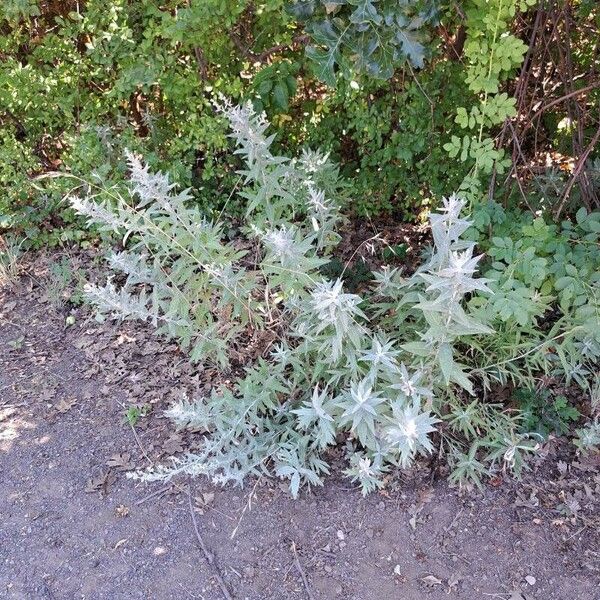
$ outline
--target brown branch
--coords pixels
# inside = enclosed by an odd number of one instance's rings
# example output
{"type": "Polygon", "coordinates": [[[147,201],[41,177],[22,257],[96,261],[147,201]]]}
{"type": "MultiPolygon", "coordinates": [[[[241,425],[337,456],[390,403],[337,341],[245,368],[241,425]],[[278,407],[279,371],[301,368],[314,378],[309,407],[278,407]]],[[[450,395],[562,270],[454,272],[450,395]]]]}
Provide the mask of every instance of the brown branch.
{"type": "Polygon", "coordinates": [[[440,25],[437,30],[444,39],[445,45],[445,54],[451,61],[461,61],[463,53],[464,45],[466,41],[466,29],[464,25],[460,25],[455,35],[451,35],[444,26],[440,25]]]}
{"type": "Polygon", "coordinates": [[[545,23],[545,15],[541,9],[537,9],[531,33],[529,37],[528,49],[521,68],[520,73],[515,92],[515,96],[518,100],[518,113],[521,114],[523,113],[529,81],[532,74],[532,60],[534,49],[537,43],[538,35],[545,23]]]}
{"type": "Polygon", "coordinates": [[[304,34],[299,34],[293,38],[290,44],[282,44],[276,45],[262,52],[256,57],[259,62],[264,62],[273,55],[283,51],[287,49],[296,50],[308,43],[310,39],[308,35],[304,34]]]}
{"type": "Polygon", "coordinates": [[[294,37],[290,43],[284,44],[278,44],[259,53],[256,53],[248,47],[244,45],[242,41],[234,32],[230,32],[230,38],[243,57],[255,63],[264,63],[272,56],[286,50],[296,50],[301,46],[306,45],[310,39],[308,35],[304,34],[300,34],[294,37]]]}
{"type": "Polygon", "coordinates": [[[572,188],[575,182],[581,173],[590,154],[600,139],[600,127],[599,127],[589,144],[579,159],[576,167],[573,172],[573,174],[566,187],[563,193],[562,198],[554,215],[555,219],[557,221],[569,197],[572,188]]]}
{"type": "Polygon", "coordinates": [[[534,116],[531,120],[531,123],[535,119],[540,117],[541,113],[556,105],[561,103],[573,97],[600,87],[600,80],[599,80],[583,88],[578,89],[564,95],[557,99],[556,99],[541,107],[538,110],[534,116]]]}
{"type": "MultiPolygon", "coordinates": [[[[516,150],[524,165],[526,162],[517,133],[513,124],[512,121],[508,120],[508,125],[511,130],[516,150]]],[[[527,199],[527,197],[521,183],[516,166],[514,170],[515,174],[515,178],[520,191],[524,201],[530,211],[533,215],[535,212],[530,205],[527,199]]],[[[514,163],[517,161],[513,161],[514,163]]]]}
{"type": "Polygon", "coordinates": [[[294,556],[294,560],[296,568],[298,571],[302,580],[306,593],[310,600],[315,600],[313,595],[310,589],[306,575],[303,569],[298,556],[296,549],[295,542],[292,542],[291,548],[294,556]]]}
{"type": "Polygon", "coordinates": [[[208,76],[208,67],[206,59],[203,50],[199,47],[194,47],[194,52],[198,68],[198,73],[201,83],[205,82],[208,76]]]}
{"type": "Polygon", "coordinates": [[[188,492],[188,499],[190,512],[196,537],[206,560],[213,569],[220,589],[226,600],[234,600],[228,589],[214,560],[214,556],[209,552],[204,542],[199,529],[195,515],[192,500],[191,486],[188,492]]]}

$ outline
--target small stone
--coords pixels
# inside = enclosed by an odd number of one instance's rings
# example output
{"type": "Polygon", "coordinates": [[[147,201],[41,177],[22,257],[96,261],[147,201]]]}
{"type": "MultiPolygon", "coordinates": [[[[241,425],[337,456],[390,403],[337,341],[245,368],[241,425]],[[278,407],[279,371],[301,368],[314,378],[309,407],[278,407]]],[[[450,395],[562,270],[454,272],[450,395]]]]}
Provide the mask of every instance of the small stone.
{"type": "Polygon", "coordinates": [[[342,530],[338,530],[337,533],[337,538],[342,541],[345,539],[345,535],[343,531],[342,530]]]}
{"type": "Polygon", "coordinates": [[[118,517],[124,517],[128,516],[130,512],[130,508],[122,504],[121,504],[116,507],[115,511],[115,515],[118,517]]]}
{"type": "Polygon", "coordinates": [[[526,581],[528,585],[533,586],[535,585],[537,580],[536,579],[534,576],[529,575],[525,577],[525,581],[526,581]]]}

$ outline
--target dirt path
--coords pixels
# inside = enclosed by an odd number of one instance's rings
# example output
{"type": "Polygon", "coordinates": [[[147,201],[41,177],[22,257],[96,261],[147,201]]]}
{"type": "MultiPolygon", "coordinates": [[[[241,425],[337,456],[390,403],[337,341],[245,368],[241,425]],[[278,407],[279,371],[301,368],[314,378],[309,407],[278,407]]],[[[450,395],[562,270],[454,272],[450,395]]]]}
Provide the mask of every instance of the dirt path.
{"type": "Polygon", "coordinates": [[[0,599],[39,599],[148,600],[224,598],[216,577],[217,570],[235,600],[284,599],[406,600],[481,599],[600,600],[599,476],[597,463],[558,464],[562,447],[550,443],[545,460],[520,485],[498,479],[498,486],[461,498],[443,482],[430,485],[428,471],[391,480],[386,492],[362,498],[345,479],[332,477],[324,487],[293,501],[274,481],[251,482],[246,489],[213,489],[205,480],[195,480],[192,495],[199,532],[215,561],[211,567],[201,551],[192,522],[186,481],[152,497],[164,484],[142,485],[126,478],[124,473],[194,445],[194,436],[176,434],[161,414],[172,398],[185,391],[192,393],[208,381],[211,373],[193,369],[175,348],[163,348],[145,328],[96,324],[83,309],[76,311],[76,324],[65,326],[66,310],[50,305],[42,274],[34,271],[14,291],[0,290],[0,599]],[[132,427],[123,418],[128,407],[152,409],[132,427]]]}

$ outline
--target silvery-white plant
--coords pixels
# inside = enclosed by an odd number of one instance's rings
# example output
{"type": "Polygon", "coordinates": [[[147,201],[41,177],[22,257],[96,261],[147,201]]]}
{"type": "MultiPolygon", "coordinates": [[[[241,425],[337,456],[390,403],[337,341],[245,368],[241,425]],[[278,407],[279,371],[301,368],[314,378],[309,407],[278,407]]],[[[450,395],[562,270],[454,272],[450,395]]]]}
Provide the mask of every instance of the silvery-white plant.
{"type": "MultiPolygon", "coordinates": [[[[435,247],[427,267],[398,287],[399,293],[411,295],[420,284],[425,288],[413,303],[412,309],[424,314],[440,295],[444,298],[445,314],[438,310],[444,318],[435,322],[439,327],[439,340],[430,332],[421,335],[430,345],[426,354],[415,353],[410,343],[404,349],[399,331],[385,332],[379,328],[375,310],[363,311],[364,297],[345,292],[341,281],[315,280],[310,293],[288,308],[294,315],[288,336],[273,352],[272,369],[267,373],[263,362],[248,371],[247,377],[236,385],[231,404],[237,406],[234,424],[242,427],[240,435],[231,435],[231,420],[225,428],[215,421],[205,428],[213,434],[205,437],[206,451],[189,455],[170,466],[143,473],[143,479],[163,479],[179,472],[204,472],[217,482],[236,479],[242,466],[237,454],[252,450],[252,459],[244,458],[247,474],[267,471],[290,479],[290,489],[295,495],[301,485],[319,485],[329,468],[324,458],[326,449],[335,444],[341,433],[347,436],[350,467],[345,472],[367,492],[377,488],[390,465],[409,467],[418,455],[433,452],[434,443],[431,437],[440,419],[433,414],[434,389],[448,387],[453,380],[446,380],[443,369],[429,367],[426,359],[437,358],[439,344],[450,345],[462,335],[487,332],[489,328],[472,323],[462,307],[466,295],[473,290],[487,291],[484,282],[476,280],[472,247],[464,244],[452,232],[444,237],[441,250],[435,247]],[[270,399],[252,403],[254,396],[266,396],[270,399]],[[451,272],[457,258],[460,265],[451,272]],[[460,331],[457,322],[467,324],[460,331]],[[452,253],[465,251],[465,256],[452,253]],[[229,468],[237,476],[231,478],[229,468]]],[[[185,401],[169,413],[179,426],[198,425],[193,416],[194,406],[185,401]]],[[[438,228],[453,229],[460,200],[453,198],[446,201],[451,211],[451,220],[438,219],[438,228]]],[[[206,418],[206,407],[218,405],[214,396],[209,399],[198,399],[197,406],[203,423],[206,418]]],[[[267,247],[276,242],[290,253],[292,237],[267,239],[267,247]]],[[[432,323],[426,316],[422,322],[432,323]]]]}
{"type": "Polygon", "coordinates": [[[88,285],[85,292],[101,313],[112,317],[135,318],[151,322],[161,333],[178,340],[184,349],[189,349],[193,361],[210,357],[223,368],[229,361],[228,345],[250,325],[260,328],[272,305],[265,301],[278,294],[300,296],[307,293],[325,260],[317,254],[327,252],[336,238],[333,225],[340,220],[339,206],[326,198],[338,187],[338,174],[325,156],[306,151],[297,161],[273,155],[270,150],[273,138],[264,136],[267,124],[262,115],[256,115],[250,105],[235,107],[228,105],[223,110],[248,167],[242,172],[247,185],[243,193],[248,198],[248,214],[253,217],[249,230],[263,247],[263,259],[257,269],[245,259],[246,252],[224,241],[222,224],[208,221],[192,203],[191,190],[178,191],[166,174],[153,172],[137,157],[129,152],[130,183],[129,194],[122,194],[113,189],[71,198],[71,207],[101,229],[121,236],[128,249],[107,257],[110,267],[125,276],[124,284],[117,286],[111,279],[103,286],[88,285]],[[310,216],[297,223],[291,222],[295,214],[310,216]],[[323,190],[316,188],[317,181],[325,186],[323,190]]]}
{"type": "MultiPolygon", "coordinates": [[[[250,105],[235,106],[223,101],[219,108],[230,123],[233,138],[244,161],[242,197],[246,200],[247,222],[238,234],[245,244],[226,243],[222,223],[207,221],[193,204],[191,190],[178,191],[165,174],[153,173],[137,157],[129,154],[130,190],[125,196],[113,190],[72,200],[72,207],[91,222],[122,237],[125,250],[108,256],[109,266],[122,275],[103,286],[87,286],[87,296],[106,317],[142,319],[153,324],[162,333],[178,340],[194,360],[213,360],[226,370],[230,344],[246,330],[277,322],[280,339],[268,357],[259,358],[233,386],[214,387],[208,395],[176,402],[167,413],[177,426],[199,430],[198,450],[136,475],[145,480],[167,479],[179,474],[204,475],[217,483],[243,483],[248,475],[269,474],[288,479],[294,496],[303,485],[320,485],[329,468],[327,450],[345,438],[349,465],[345,473],[366,492],[378,489],[391,466],[407,467],[445,443],[441,424],[452,414],[467,415],[443,425],[482,438],[493,428],[485,410],[466,411],[459,401],[452,405],[452,390],[460,388],[471,394],[476,390],[457,356],[456,343],[492,332],[477,314],[466,308],[468,296],[489,294],[485,280],[476,277],[478,261],[473,244],[461,239],[470,222],[461,215],[465,204],[455,196],[443,200],[443,208],[430,216],[433,245],[427,262],[410,279],[388,267],[375,275],[375,289],[363,295],[346,292],[342,280],[329,281],[319,271],[338,240],[343,190],[338,174],[326,155],[307,151],[295,160],[273,154],[265,115],[257,115],[250,105]],[[252,260],[245,247],[256,247],[260,260],[252,260]]],[[[469,463],[454,446],[450,451],[457,469],[468,463],[468,475],[478,474],[479,453],[469,463]]],[[[514,423],[508,419],[493,440],[510,438],[514,423]]]]}

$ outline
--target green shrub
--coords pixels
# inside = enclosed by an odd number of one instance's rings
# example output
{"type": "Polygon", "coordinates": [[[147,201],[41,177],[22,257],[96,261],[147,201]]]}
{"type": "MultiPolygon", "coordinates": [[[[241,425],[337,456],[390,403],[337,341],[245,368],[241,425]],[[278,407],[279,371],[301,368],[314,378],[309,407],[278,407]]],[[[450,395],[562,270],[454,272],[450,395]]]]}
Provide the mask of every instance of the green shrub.
{"type": "Polygon", "coordinates": [[[322,0],[291,0],[287,9],[304,23],[313,43],[307,47],[307,54],[313,63],[313,68],[319,79],[331,86],[335,85],[337,69],[348,71],[350,67],[381,79],[390,79],[397,68],[407,61],[417,68],[423,67],[427,50],[424,44],[428,40],[429,26],[437,23],[439,2],[435,0],[407,0],[401,3],[394,0],[356,0],[333,2],[322,0]]]}
{"type": "Polygon", "coordinates": [[[340,81],[336,89],[324,98],[309,125],[305,125],[307,138],[312,145],[330,150],[333,157],[343,165],[342,172],[352,184],[353,209],[361,215],[371,215],[386,211],[404,220],[414,221],[421,211],[431,205],[449,189],[457,189],[469,170],[459,162],[449,161],[442,146],[453,131],[459,132],[458,126],[452,124],[452,118],[457,104],[468,102],[471,95],[460,80],[462,67],[458,64],[443,62],[420,74],[419,78],[391,84],[340,81]]]}
{"type": "Polygon", "coordinates": [[[515,391],[514,397],[523,416],[522,429],[526,432],[536,432],[545,439],[551,433],[562,435],[569,433],[571,423],[578,421],[581,415],[577,409],[570,405],[565,396],[560,395],[553,399],[548,389],[537,392],[525,389],[515,391]]]}
{"type": "Polygon", "coordinates": [[[541,217],[517,211],[506,211],[499,205],[489,204],[478,207],[474,215],[475,226],[470,235],[489,258],[483,272],[495,283],[489,285],[495,294],[485,305],[485,310],[492,313],[496,321],[496,335],[488,339],[481,350],[493,357],[499,365],[494,377],[503,381],[508,378],[520,384],[540,373],[551,376],[557,371],[565,374],[567,383],[575,382],[590,393],[600,356],[600,213],[588,213],[581,208],[573,221],[565,221],[558,225],[541,217]]]}
{"type": "MultiPolygon", "coordinates": [[[[153,168],[168,171],[173,180],[186,187],[194,184],[198,202],[208,208],[219,210],[235,180],[236,161],[222,163],[221,158],[227,145],[223,123],[214,113],[212,99],[216,91],[240,97],[247,85],[239,73],[252,62],[251,54],[292,39],[287,27],[289,19],[280,0],[269,0],[256,12],[250,2],[216,1],[168,2],[160,7],[147,0],[105,2],[90,0],[84,3],[14,3],[0,9],[0,120],[2,124],[0,182],[8,191],[0,200],[3,224],[27,235],[37,245],[64,241],[65,235],[49,233],[55,228],[72,227],[60,201],[67,188],[58,180],[47,180],[35,187],[29,182],[31,176],[59,168],[81,176],[97,171],[105,181],[122,182],[126,168],[124,148],[142,152],[153,168]],[[253,46],[245,57],[234,41],[253,46]],[[249,31],[237,32],[240,21],[249,26],[249,31]]],[[[67,238],[78,239],[78,231],[67,238]]]]}
{"type": "MultiPolygon", "coordinates": [[[[347,210],[364,216],[387,212],[412,221],[449,189],[458,189],[473,198],[488,186],[490,172],[499,173],[506,161],[502,148],[492,145],[503,119],[515,112],[510,90],[525,47],[514,11],[525,9],[528,2],[468,0],[464,15],[446,2],[341,2],[268,0],[258,5],[247,0],[169,0],[159,5],[150,0],[75,3],[11,0],[0,6],[0,183],[5,191],[0,200],[0,227],[26,235],[30,246],[85,240],[85,234],[61,201],[68,188],[55,179],[32,185],[31,176],[59,169],[82,177],[96,171],[104,181],[122,185],[127,168],[123,150],[139,151],[153,169],[165,171],[180,185],[193,188],[194,199],[205,213],[218,214],[226,202],[229,213],[241,215],[242,205],[230,199],[240,161],[229,153],[222,121],[215,114],[211,103],[219,92],[239,100],[251,99],[258,110],[265,108],[278,133],[277,152],[296,155],[305,145],[330,151],[355,191],[347,210]],[[320,75],[338,87],[324,87],[313,73],[320,75]]],[[[565,152],[562,107],[544,113],[546,135],[551,145],[565,152]]],[[[573,27],[576,63],[590,67],[595,57],[585,44],[586,27],[573,27]]],[[[581,5],[574,16],[583,24],[595,19],[595,9],[581,5]]],[[[577,185],[571,197],[577,202],[577,185]]]]}

